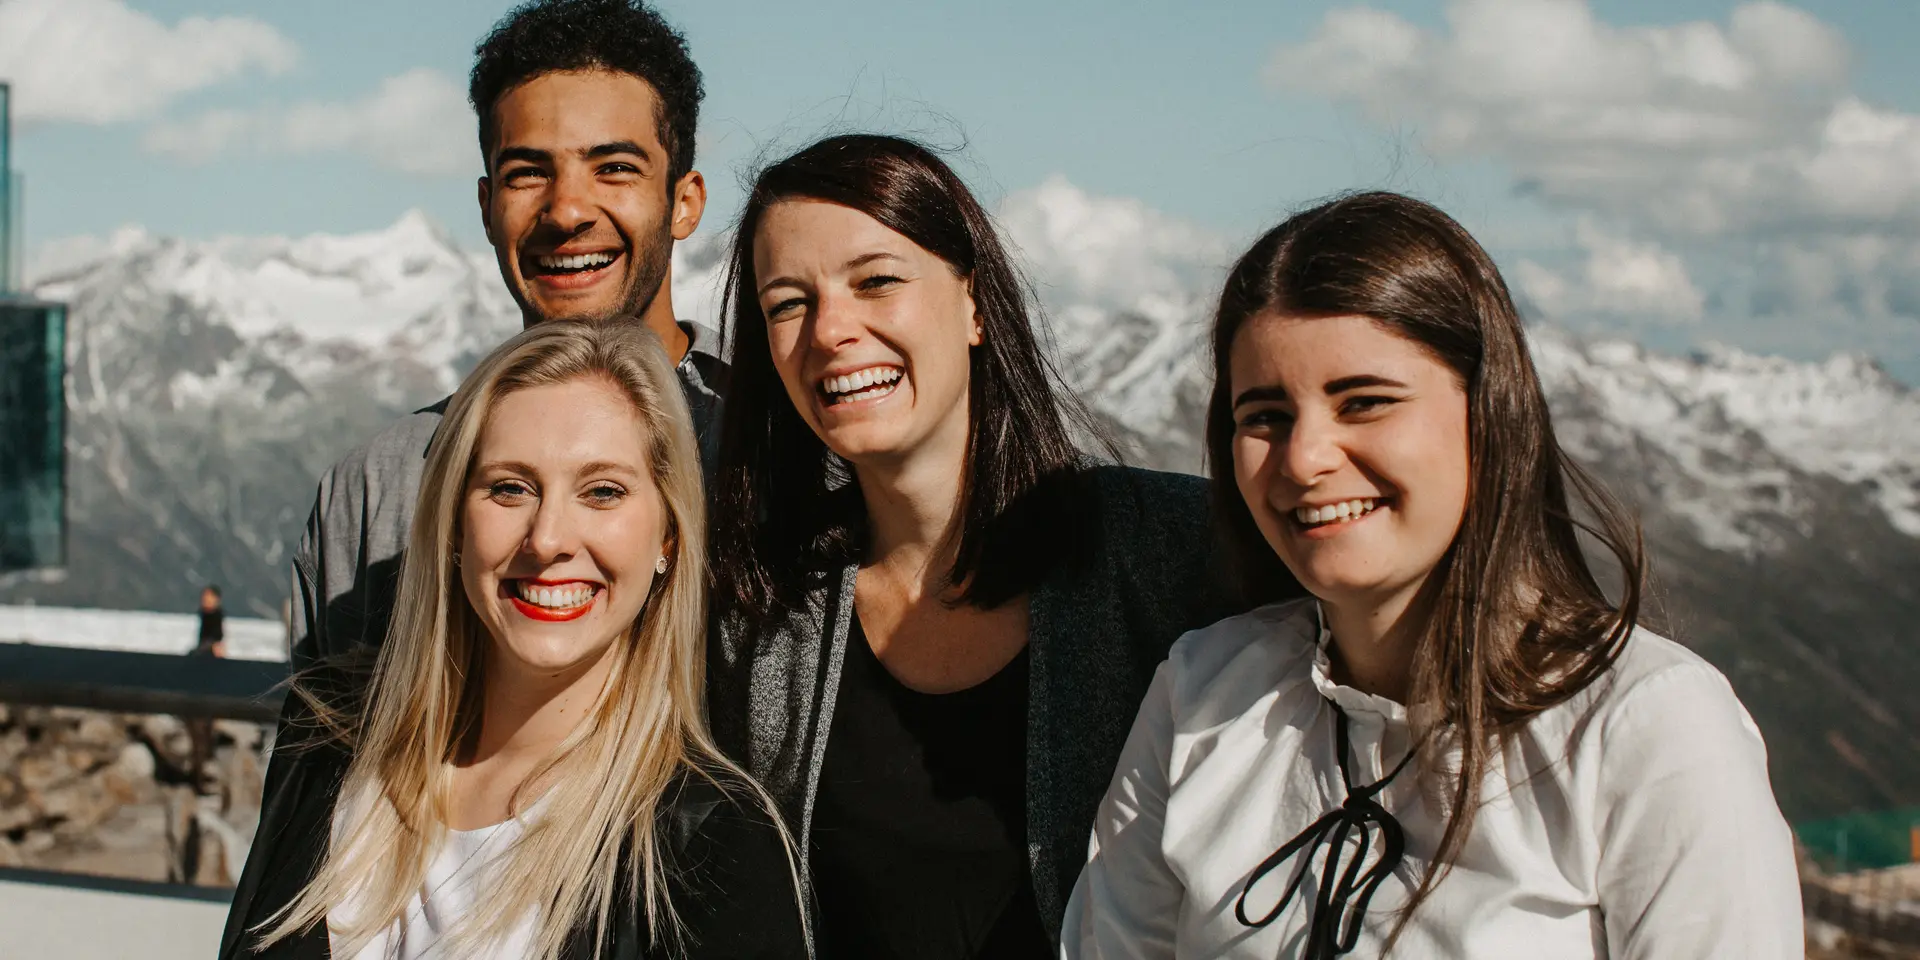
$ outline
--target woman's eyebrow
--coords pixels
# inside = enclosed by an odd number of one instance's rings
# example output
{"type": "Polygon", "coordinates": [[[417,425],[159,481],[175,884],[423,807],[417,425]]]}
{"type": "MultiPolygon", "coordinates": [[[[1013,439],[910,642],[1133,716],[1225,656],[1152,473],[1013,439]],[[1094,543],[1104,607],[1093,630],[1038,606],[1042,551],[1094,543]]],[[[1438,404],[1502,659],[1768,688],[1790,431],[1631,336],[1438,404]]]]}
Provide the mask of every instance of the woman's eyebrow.
{"type": "Polygon", "coordinates": [[[1408,389],[1408,385],[1390,378],[1371,374],[1361,374],[1336,379],[1328,382],[1324,388],[1325,394],[1330,396],[1356,389],[1370,387],[1383,387],[1401,389],[1408,389]]]}
{"type": "Polygon", "coordinates": [[[1251,387],[1241,392],[1234,400],[1233,406],[1237,407],[1249,403],[1272,401],[1288,401],[1290,397],[1284,387],[1273,385],[1251,387]]]}
{"type": "Polygon", "coordinates": [[[576,472],[581,475],[612,473],[634,475],[638,475],[640,471],[630,464],[607,460],[599,460],[583,464],[576,472]]]}
{"type": "MultiPolygon", "coordinates": [[[[875,251],[856,256],[843,264],[842,270],[853,270],[876,261],[889,260],[905,263],[904,258],[886,251],[875,251]]],[[[781,276],[767,281],[758,288],[758,293],[764,295],[766,291],[776,286],[783,285],[801,286],[799,281],[791,277],[781,276]]]]}
{"type": "Polygon", "coordinates": [[[852,270],[872,262],[884,259],[905,262],[902,258],[892,253],[884,251],[875,251],[855,257],[846,262],[844,269],[852,270]]]}
{"type": "Polygon", "coordinates": [[[475,474],[497,471],[525,475],[532,475],[537,473],[531,465],[521,461],[503,460],[480,462],[474,469],[475,474]]]}
{"type": "MultiPolygon", "coordinates": [[[[1377,388],[1410,389],[1405,383],[1383,376],[1371,374],[1359,374],[1334,379],[1326,383],[1323,389],[1326,395],[1331,396],[1362,388],[1377,388]]],[[[1248,388],[1234,399],[1234,407],[1249,403],[1274,401],[1283,402],[1291,399],[1285,388],[1277,385],[1266,385],[1248,388]]]]}

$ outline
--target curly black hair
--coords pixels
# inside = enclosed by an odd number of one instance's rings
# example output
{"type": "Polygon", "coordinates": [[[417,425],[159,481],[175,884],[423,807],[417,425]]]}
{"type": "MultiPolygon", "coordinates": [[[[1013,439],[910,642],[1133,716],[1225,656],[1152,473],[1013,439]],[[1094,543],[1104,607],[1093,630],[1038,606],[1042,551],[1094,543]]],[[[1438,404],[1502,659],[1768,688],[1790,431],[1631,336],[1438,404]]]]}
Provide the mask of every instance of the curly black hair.
{"type": "Polygon", "coordinates": [[[484,161],[490,165],[491,147],[497,132],[493,107],[506,92],[531,79],[552,72],[603,69],[628,74],[644,80],[655,90],[660,108],[656,132],[669,157],[669,186],[692,169],[698,112],[704,91],[701,75],[690,56],[685,37],[643,0],[530,0],[511,10],[475,48],[475,63],[470,76],[469,99],[479,119],[479,139],[484,161]]]}

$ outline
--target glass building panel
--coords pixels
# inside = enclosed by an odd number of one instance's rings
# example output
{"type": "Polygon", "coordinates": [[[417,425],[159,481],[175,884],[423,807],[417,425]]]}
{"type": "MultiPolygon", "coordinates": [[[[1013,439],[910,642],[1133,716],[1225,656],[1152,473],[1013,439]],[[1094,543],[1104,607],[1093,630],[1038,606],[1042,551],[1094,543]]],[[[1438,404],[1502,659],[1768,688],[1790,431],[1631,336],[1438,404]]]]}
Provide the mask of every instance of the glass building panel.
{"type": "Polygon", "coordinates": [[[10,86],[0,82],[0,295],[11,293],[25,280],[18,274],[21,257],[19,247],[24,244],[24,238],[20,235],[21,211],[19,179],[12,174],[10,146],[10,86]]]}
{"type": "Polygon", "coordinates": [[[0,571],[60,567],[65,559],[64,367],[66,320],[64,305],[0,296],[0,571]]]}

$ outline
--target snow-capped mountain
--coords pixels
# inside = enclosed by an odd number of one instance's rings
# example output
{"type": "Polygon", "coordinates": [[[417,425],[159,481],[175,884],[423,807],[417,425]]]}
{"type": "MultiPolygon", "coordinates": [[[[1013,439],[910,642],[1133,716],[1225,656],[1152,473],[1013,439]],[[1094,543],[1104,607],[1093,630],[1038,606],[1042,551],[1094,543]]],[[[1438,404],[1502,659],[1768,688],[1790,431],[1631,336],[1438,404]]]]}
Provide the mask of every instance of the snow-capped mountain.
{"type": "MultiPolygon", "coordinates": [[[[325,379],[354,364],[405,361],[411,372],[450,390],[459,374],[518,326],[517,311],[499,282],[491,255],[466,252],[420,213],[410,212],[385,231],[350,237],[230,238],[197,244],[152,237],[138,230],[121,230],[95,258],[36,279],[35,293],[74,304],[82,350],[98,348],[105,363],[143,328],[153,326],[154,298],[168,299],[233,339],[231,353],[215,347],[166,381],[147,384],[157,395],[121,389],[81,395],[82,402],[110,404],[163,399],[170,404],[268,402],[287,390],[325,379]]],[[[370,386],[388,390],[397,384],[377,379],[370,386]]],[[[382,400],[402,402],[390,392],[382,400]]]]}
{"type": "MultiPolygon", "coordinates": [[[[184,242],[127,231],[93,245],[70,245],[35,279],[35,293],[70,303],[70,566],[63,580],[0,581],[0,601],[185,611],[204,582],[221,583],[233,611],[276,617],[286,592],[288,555],[303,526],[319,472],[398,414],[443,396],[478,357],[520,325],[490,254],[463,250],[423,216],[411,213],[385,230],[357,236],[184,242]]],[[[1718,349],[1687,357],[1661,356],[1628,344],[1587,342],[1543,326],[1532,335],[1562,442],[1643,512],[1656,571],[1655,621],[1715,661],[1733,680],[1770,739],[1783,803],[1795,814],[1920,801],[1920,642],[1920,395],[1858,356],[1806,364],[1718,349]]],[[[1132,202],[1095,198],[1058,179],[1009,198],[1000,215],[1045,304],[1057,366],[1142,464],[1201,472],[1199,432],[1210,376],[1204,338],[1213,295],[1231,251],[1217,239],[1132,202]]],[[[723,237],[703,236],[676,249],[675,296],[680,313],[715,326],[723,237]]]]}
{"type": "Polygon", "coordinates": [[[464,369],[518,327],[518,313],[499,282],[491,258],[464,251],[422,216],[411,213],[386,230],[352,237],[238,238],[191,244],[127,229],[91,247],[69,244],[33,281],[36,295],[69,303],[69,564],[63,580],[0,585],[0,596],[80,606],[187,610],[199,583],[219,583],[235,611],[278,618],[287,589],[287,558],[308,511],[317,476],[328,464],[400,413],[448,393],[464,369]]]}
{"type": "Polygon", "coordinates": [[[1893,379],[1869,358],[1841,353],[1820,364],[1798,363],[1719,347],[1688,358],[1659,356],[1622,341],[1586,345],[1545,329],[1534,336],[1534,353],[1544,381],[1556,400],[1595,408],[1593,416],[1570,418],[1561,440],[1578,454],[1592,460],[1627,442],[1652,444],[1685,465],[1685,485],[1663,498],[1665,507],[1687,517],[1705,544],[1739,553],[1767,549],[1750,522],[1765,516],[1795,520],[1804,532],[1814,504],[1797,498],[1792,475],[1822,476],[1853,487],[1901,533],[1920,539],[1920,394],[1893,379]]]}

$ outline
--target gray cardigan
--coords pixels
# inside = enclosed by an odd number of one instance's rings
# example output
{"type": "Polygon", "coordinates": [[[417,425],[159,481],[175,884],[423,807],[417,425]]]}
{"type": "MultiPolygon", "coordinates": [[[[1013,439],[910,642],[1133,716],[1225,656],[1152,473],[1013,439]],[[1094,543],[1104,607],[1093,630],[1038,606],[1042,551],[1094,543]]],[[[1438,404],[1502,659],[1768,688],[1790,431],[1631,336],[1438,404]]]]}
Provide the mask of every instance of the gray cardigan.
{"type": "MultiPolygon", "coordinates": [[[[1056,941],[1070,890],[1084,864],[1094,815],[1153,673],[1179,635],[1230,614],[1208,527],[1205,482],[1197,477],[1105,465],[1092,470],[1101,533],[1087,564],[1057,567],[1030,597],[1030,683],[1027,743],[1027,843],[1035,896],[1042,920],[1056,941]]],[[[808,597],[806,615],[754,640],[727,629],[718,631],[710,660],[710,716],[720,744],[769,789],[783,807],[806,858],[812,818],[852,617],[856,565],[826,574],[808,597]]]]}

